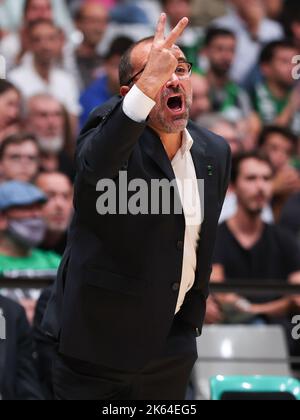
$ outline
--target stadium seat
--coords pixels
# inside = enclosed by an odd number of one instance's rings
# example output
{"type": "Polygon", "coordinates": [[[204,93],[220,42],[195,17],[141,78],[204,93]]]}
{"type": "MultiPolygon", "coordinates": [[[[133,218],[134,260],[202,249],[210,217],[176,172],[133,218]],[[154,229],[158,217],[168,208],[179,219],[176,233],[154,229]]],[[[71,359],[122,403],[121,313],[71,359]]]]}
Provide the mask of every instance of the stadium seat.
{"type": "Polygon", "coordinates": [[[211,400],[217,401],[220,400],[300,400],[300,382],[292,378],[286,377],[273,377],[257,376],[245,377],[241,376],[237,377],[225,377],[220,375],[210,380],[211,392],[211,400]]]}
{"type": "Polygon", "coordinates": [[[192,384],[194,392],[195,400],[210,399],[210,379],[219,375],[226,376],[263,376],[286,377],[292,376],[288,358],[288,351],[285,337],[283,329],[279,326],[212,326],[204,328],[202,337],[197,340],[197,347],[199,357],[195,365],[192,375],[192,384]]]}

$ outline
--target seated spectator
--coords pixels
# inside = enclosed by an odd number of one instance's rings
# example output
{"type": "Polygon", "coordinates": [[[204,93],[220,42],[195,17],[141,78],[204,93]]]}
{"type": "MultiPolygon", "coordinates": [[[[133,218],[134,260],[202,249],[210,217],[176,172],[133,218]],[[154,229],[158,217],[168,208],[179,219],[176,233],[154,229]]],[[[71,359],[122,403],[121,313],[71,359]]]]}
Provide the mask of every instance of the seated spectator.
{"type": "Polygon", "coordinates": [[[81,86],[82,90],[86,89],[97,77],[99,69],[103,62],[103,58],[99,53],[98,47],[104,37],[108,24],[108,11],[102,4],[89,1],[88,2],[82,3],[75,16],[76,25],[82,36],[82,41],[75,52],[76,61],[81,78],[81,86]]]}
{"type": "Polygon", "coordinates": [[[201,127],[205,128],[225,138],[230,146],[233,158],[235,156],[244,150],[242,133],[239,126],[239,122],[234,122],[226,118],[224,115],[216,113],[211,113],[201,117],[197,120],[197,124],[201,127]]]}
{"type": "Polygon", "coordinates": [[[28,35],[29,49],[33,55],[33,59],[26,61],[9,74],[9,78],[20,90],[26,99],[38,94],[45,93],[51,94],[61,102],[66,108],[71,117],[73,132],[77,132],[77,118],[80,111],[79,102],[79,91],[74,78],[69,74],[55,66],[59,49],[60,51],[61,35],[59,30],[51,21],[43,20],[39,20],[31,24],[28,30],[28,35]]]}
{"type": "Polygon", "coordinates": [[[59,101],[51,95],[46,94],[42,94],[31,97],[27,102],[26,117],[27,115],[26,125],[37,137],[41,152],[41,169],[46,172],[55,172],[57,171],[65,173],[73,181],[75,172],[73,161],[66,152],[66,125],[68,122],[65,117],[63,107],[59,101]]]}
{"type": "Polygon", "coordinates": [[[300,245],[300,193],[292,195],[287,202],[283,208],[280,221],[280,225],[284,227],[285,229],[289,230],[291,234],[293,234],[300,245]]]}
{"type": "Polygon", "coordinates": [[[29,26],[34,22],[41,19],[52,20],[53,18],[53,12],[51,2],[51,0],[24,0],[23,21],[17,32],[12,32],[5,36],[0,45],[1,54],[5,57],[8,69],[10,69],[20,64],[24,56],[28,51],[28,36],[29,26]]]}
{"type": "Polygon", "coordinates": [[[192,0],[193,6],[193,13],[192,18],[195,23],[203,27],[208,25],[215,19],[222,16],[226,13],[227,7],[227,2],[224,2],[224,0],[192,0]]]}
{"type": "Polygon", "coordinates": [[[286,128],[271,126],[264,129],[260,137],[259,142],[261,149],[269,158],[275,170],[275,176],[273,180],[273,210],[277,222],[280,218],[283,207],[290,195],[300,192],[300,173],[291,165],[291,161],[296,152],[298,140],[296,136],[286,128]]]}
{"type": "Polygon", "coordinates": [[[193,92],[193,99],[190,111],[190,117],[193,121],[197,121],[200,117],[210,112],[211,110],[211,105],[209,95],[209,85],[206,77],[196,73],[191,75],[191,80],[193,92]]]}
{"type": "Polygon", "coordinates": [[[0,146],[0,179],[3,181],[8,181],[12,180],[26,182],[33,182],[39,171],[40,163],[40,151],[36,137],[34,135],[27,133],[22,134],[17,134],[6,138],[0,146]]]}
{"type": "Polygon", "coordinates": [[[43,217],[47,225],[47,231],[43,242],[39,248],[48,251],[53,251],[60,255],[64,253],[66,245],[67,235],[67,231],[69,227],[73,213],[73,187],[69,179],[64,174],[58,173],[45,173],[39,175],[36,181],[36,184],[39,189],[44,192],[48,199],[47,203],[43,206],[43,217]]]}
{"type": "Polygon", "coordinates": [[[16,400],[43,400],[33,357],[34,349],[31,330],[24,311],[18,304],[6,298],[0,296],[0,316],[5,319],[6,338],[3,341],[0,337],[0,399],[9,401],[16,400]]]}
{"type": "Polygon", "coordinates": [[[19,92],[15,86],[9,82],[3,79],[0,79],[0,144],[4,138],[12,134],[13,134],[19,130],[20,117],[21,111],[21,97],[19,92]]]}
{"type": "MultiPolygon", "coordinates": [[[[60,257],[55,253],[38,250],[37,247],[43,241],[46,230],[46,224],[42,216],[42,208],[48,199],[43,192],[33,185],[14,181],[10,181],[0,185],[0,275],[8,278],[12,276],[35,277],[43,275],[55,275],[60,262],[60,257]]],[[[31,322],[33,318],[35,303],[39,296],[39,291],[35,290],[16,290],[12,292],[2,290],[1,293],[17,300],[25,307],[29,321],[31,322]]]]}
{"type": "MultiPolygon", "coordinates": [[[[162,8],[167,15],[169,23],[169,28],[166,28],[168,32],[174,28],[177,24],[183,17],[188,17],[191,21],[192,11],[192,0],[161,0],[162,8]]],[[[202,35],[202,32],[200,28],[194,27],[192,25],[192,20],[191,23],[184,33],[177,42],[184,50],[186,47],[190,48],[199,44],[199,41],[202,35]]]]}
{"type": "Polygon", "coordinates": [[[297,50],[290,41],[284,40],[283,41],[273,42],[269,44],[263,49],[260,59],[260,67],[264,79],[256,84],[251,95],[253,106],[260,120],[262,125],[276,124],[285,127],[289,127],[296,133],[300,133],[300,117],[299,110],[300,98],[299,87],[295,83],[293,76],[293,57],[297,54],[297,50]]]}
{"type": "Polygon", "coordinates": [[[240,0],[229,0],[233,7],[229,10],[228,14],[215,20],[213,24],[219,27],[228,29],[234,32],[238,41],[236,58],[232,70],[232,77],[237,83],[242,83],[256,63],[260,54],[262,46],[272,41],[281,39],[283,36],[283,30],[280,24],[271,20],[266,17],[266,11],[263,0],[254,0],[250,1],[240,0]]]}
{"type": "MultiPolygon", "coordinates": [[[[212,281],[229,283],[233,281],[262,282],[267,285],[277,280],[285,283],[300,280],[300,250],[292,235],[276,225],[267,225],[262,221],[261,214],[263,209],[271,199],[272,193],[273,168],[269,160],[265,157],[256,153],[242,154],[234,161],[232,173],[232,182],[238,201],[238,210],[235,216],[220,226],[217,238],[212,277],[212,281]]],[[[290,314],[292,304],[290,298],[283,298],[274,294],[261,297],[247,297],[235,295],[221,295],[209,298],[207,319],[208,323],[222,322],[254,323],[259,322],[267,323],[278,322],[290,314]]]]}
{"type": "Polygon", "coordinates": [[[213,112],[225,112],[234,109],[238,109],[242,114],[243,118],[251,118],[252,110],[250,99],[245,91],[242,90],[235,82],[230,79],[230,73],[234,60],[236,52],[237,40],[235,35],[232,31],[225,29],[211,27],[207,32],[204,43],[204,48],[202,52],[206,57],[208,61],[209,68],[207,75],[210,88],[210,96],[213,112]]]}
{"type": "Polygon", "coordinates": [[[129,49],[133,42],[128,37],[121,37],[114,40],[105,58],[104,69],[104,74],[97,80],[90,85],[82,94],[80,99],[80,103],[82,107],[82,112],[80,120],[80,126],[83,127],[87,120],[89,115],[94,108],[106,102],[113,96],[119,93],[119,89],[120,85],[119,80],[119,66],[121,58],[125,52],[129,49]]]}
{"type": "MultiPolygon", "coordinates": [[[[67,32],[71,32],[74,28],[69,11],[68,11],[66,3],[70,1],[68,0],[20,0],[12,2],[11,0],[1,0],[0,13],[0,25],[5,27],[8,31],[12,31],[22,27],[25,12],[26,13],[30,13],[33,19],[38,19],[46,17],[48,19],[50,8],[51,14],[58,25],[64,28],[67,32]],[[3,16],[2,11],[4,11],[3,16]]],[[[98,0],[102,2],[106,0],[98,0]]],[[[73,2],[77,0],[71,0],[73,2]]]]}

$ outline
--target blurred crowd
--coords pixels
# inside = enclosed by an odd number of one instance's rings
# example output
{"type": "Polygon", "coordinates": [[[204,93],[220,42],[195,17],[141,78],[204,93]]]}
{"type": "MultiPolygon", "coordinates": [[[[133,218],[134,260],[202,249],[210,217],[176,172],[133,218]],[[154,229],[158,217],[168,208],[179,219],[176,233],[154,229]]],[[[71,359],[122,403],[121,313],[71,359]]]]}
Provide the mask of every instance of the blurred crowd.
{"type": "MultiPolygon", "coordinates": [[[[122,55],[137,40],[152,35],[160,12],[164,10],[168,16],[168,26],[171,30],[183,16],[189,16],[191,24],[178,43],[192,64],[193,102],[190,117],[195,123],[224,137],[231,147],[233,156],[232,180],[222,212],[212,274],[212,282],[222,283],[239,282],[300,284],[300,83],[300,3],[292,0],[0,0],[0,56],[5,57],[6,69],[1,69],[0,90],[0,275],[7,279],[26,278],[30,281],[39,278],[55,276],[66,245],[67,232],[73,215],[74,155],[77,137],[93,109],[119,93],[119,65],[122,55]]],[[[51,288],[42,291],[32,289],[1,289],[0,309],[7,321],[7,340],[0,342],[0,399],[52,399],[51,364],[54,347],[41,329],[41,321],[51,288]]],[[[300,311],[299,296],[283,297],[270,292],[267,296],[217,295],[209,297],[206,320],[207,324],[281,324],[286,330],[291,355],[300,357],[300,345],[290,339],[291,317],[300,311]]]]}

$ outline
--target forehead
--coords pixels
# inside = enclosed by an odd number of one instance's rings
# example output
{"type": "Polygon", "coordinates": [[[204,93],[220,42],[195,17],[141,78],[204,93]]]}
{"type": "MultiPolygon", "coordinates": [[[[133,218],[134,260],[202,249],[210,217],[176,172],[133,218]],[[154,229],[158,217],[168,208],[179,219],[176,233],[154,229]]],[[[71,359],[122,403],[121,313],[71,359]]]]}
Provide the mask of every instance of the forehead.
{"type": "Polygon", "coordinates": [[[45,174],[47,175],[42,175],[38,178],[37,183],[37,185],[43,189],[45,191],[50,192],[61,193],[65,193],[70,194],[72,191],[72,187],[68,179],[65,177],[59,174],[45,174]]]}
{"type": "Polygon", "coordinates": [[[21,152],[31,150],[29,151],[33,150],[36,152],[38,152],[38,147],[34,141],[30,139],[28,139],[26,140],[20,144],[11,144],[7,146],[6,151],[6,152],[10,153],[14,153],[16,151],[21,152]]]}
{"type": "Polygon", "coordinates": [[[44,97],[46,98],[38,98],[32,99],[32,100],[29,105],[32,111],[33,111],[38,114],[48,112],[46,113],[55,112],[62,112],[62,107],[60,103],[54,99],[44,97]]]}
{"type": "Polygon", "coordinates": [[[258,160],[253,158],[251,158],[244,160],[240,165],[240,175],[248,176],[250,175],[261,176],[261,175],[265,176],[269,176],[272,174],[272,170],[268,163],[263,161],[258,160]]]}
{"type": "MultiPolygon", "coordinates": [[[[132,52],[131,57],[131,63],[134,69],[139,69],[145,65],[147,61],[150,54],[153,42],[151,41],[147,41],[145,42],[140,44],[135,47],[132,52]]],[[[172,49],[173,52],[177,59],[182,59],[186,60],[186,58],[183,52],[182,51],[178,46],[174,45],[172,49]]]]}

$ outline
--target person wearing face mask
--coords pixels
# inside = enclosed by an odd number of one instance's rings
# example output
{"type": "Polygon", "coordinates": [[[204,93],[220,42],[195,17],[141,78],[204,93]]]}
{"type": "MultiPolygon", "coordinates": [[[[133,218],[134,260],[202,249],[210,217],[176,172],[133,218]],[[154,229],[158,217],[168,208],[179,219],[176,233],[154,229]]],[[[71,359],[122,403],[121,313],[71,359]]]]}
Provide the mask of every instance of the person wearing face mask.
{"type": "MultiPolygon", "coordinates": [[[[17,181],[10,181],[0,185],[0,276],[8,278],[17,276],[30,278],[48,274],[55,275],[58,266],[60,262],[60,257],[54,253],[42,251],[37,249],[44,237],[46,229],[46,224],[42,217],[42,208],[47,200],[45,194],[33,185],[17,181]]],[[[10,291],[1,289],[1,294],[8,296],[18,301],[23,305],[26,311],[29,321],[32,321],[35,307],[35,303],[39,296],[39,292],[35,290],[18,290],[10,291]]]]}

